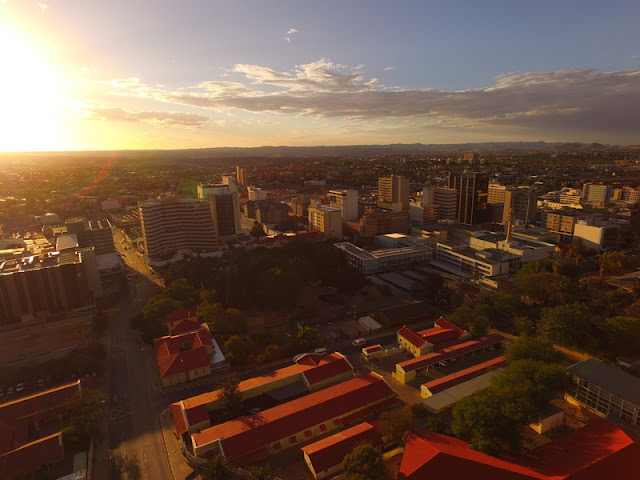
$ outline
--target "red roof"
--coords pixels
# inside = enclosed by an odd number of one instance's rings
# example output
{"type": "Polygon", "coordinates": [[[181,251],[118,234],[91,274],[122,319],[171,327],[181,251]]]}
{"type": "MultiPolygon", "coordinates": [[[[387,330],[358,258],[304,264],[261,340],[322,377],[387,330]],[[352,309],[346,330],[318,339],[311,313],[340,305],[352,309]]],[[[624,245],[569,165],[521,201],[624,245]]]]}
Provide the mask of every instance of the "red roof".
{"type": "Polygon", "coordinates": [[[378,344],[376,345],[372,345],[368,347],[365,347],[363,350],[368,353],[374,353],[383,350],[382,346],[378,344]]]}
{"type": "Polygon", "coordinates": [[[437,393],[453,386],[457,384],[474,378],[484,373],[489,369],[504,366],[506,365],[506,356],[501,356],[491,360],[481,363],[454,373],[423,384],[422,387],[428,389],[431,394],[437,393]]]}
{"type": "Polygon", "coordinates": [[[445,472],[452,478],[471,478],[479,480],[505,480],[528,479],[553,480],[600,480],[610,478],[617,480],[638,480],[640,471],[640,439],[627,434],[616,425],[601,419],[593,419],[589,425],[566,435],[533,451],[527,455],[508,461],[502,460],[474,451],[463,441],[431,432],[419,431],[410,434],[407,440],[398,478],[400,480],[418,480],[440,475],[445,472]]]}
{"type": "Polygon", "coordinates": [[[369,373],[289,402],[254,415],[239,418],[204,430],[192,435],[195,445],[200,446],[220,440],[226,456],[237,465],[243,465],[237,458],[288,436],[368,406],[372,404],[379,404],[390,398],[395,398],[395,393],[378,374],[369,373]]]}
{"type": "Polygon", "coordinates": [[[37,471],[44,465],[59,463],[64,460],[64,449],[61,432],[56,433],[24,445],[0,456],[0,462],[3,474],[11,478],[20,473],[27,473],[37,471]]]}
{"type": "Polygon", "coordinates": [[[370,423],[365,422],[360,424],[306,446],[301,449],[309,459],[315,472],[322,472],[342,463],[345,456],[350,453],[357,445],[368,444],[375,446],[381,444],[381,436],[370,423]]]}
{"type": "Polygon", "coordinates": [[[355,376],[352,365],[348,361],[341,353],[335,353],[322,357],[322,359],[316,367],[305,371],[303,373],[310,386],[339,375],[350,372],[355,376]]]}
{"type": "Polygon", "coordinates": [[[186,413],[183,407],[182,402],[176,402],[171,405],[171,411],[175,426],[176,426],[176,432],[181,435],[187,432],[189,427],[188,426],[186,418],[186,413]]]}
{"type": "Polygon", "coordinates": [[[434,345],[434,349],[444,348],[445,344],[447,346],[458,342],[460,335],[458,331],[454,329],[445,329],[437,327],[417,332],[418,335],[428,342],[434,345]]]}
{"type": "Polygon", "coordinates": [[[196,425],[205,421],[209,421],[209,413],[205,405],[199,405],[185,410],[186,420],[187,418],[188,425],[196,425]]]}
{"type": "Polygon", "coordinates": [[[154,340],[154,344],[156,352],[156,357],[160,376],[164,377],[190,371],[210,364],[209,356],[204,347],[209,346],[213,347],[213,342],[205,328],[198,331],[180,335],[162,337],[154,340]],[[190,345],[191,349],[184,351],[180,351],[180,346],[185,344],[190,345]]]}
{"type": "Polygon", "coordinates": [[[195,331],[201,328],[201,324],[196,321],[190,320],[183,320],[174,327],[171,332],[174,335],[176,335],[190,332],[195,331]]]}
{"type": "Polygon", "coordinates": [[[400,336],[407,340],[410,343],[417,348],[422,348],[426,342],[422,337],[409,328],[404,326],[396,333],[400,336]]]}
{"type": "Polygon", "coordinates": [[[184,309],[175,311],[165,315],[165,320],[167,323],[197,317],[196,311],[193,309],[184,309]]]}
{"type": "Polygon", "coordinates": [[[424,356],[419,357],[397,364],[401,368],[406,372],[416,370],[439,362],[445,360],[483,348],[488,346],[497,344],[504,340],[503,336],[499,334],[490,334],[488,336],[462,343],[446,348],[439,352],[435,352],[424,356]]]}
{"type": "Polygon", "coordinates": [[[459,336],[461,336],[468,332],[466,332],[466,331],[452,323],[443,317],[442,316],[433,324],[437,327],[444,329],[452,329],[456,330],[459,334],[459,336]]]}

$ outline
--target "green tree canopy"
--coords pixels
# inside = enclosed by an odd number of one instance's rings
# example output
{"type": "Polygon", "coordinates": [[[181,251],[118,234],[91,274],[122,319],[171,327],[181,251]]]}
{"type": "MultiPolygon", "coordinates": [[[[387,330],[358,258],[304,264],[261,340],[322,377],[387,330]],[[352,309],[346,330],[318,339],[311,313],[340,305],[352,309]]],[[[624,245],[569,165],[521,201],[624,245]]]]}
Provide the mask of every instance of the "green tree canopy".
{"type": "Polygon", "coordinates": [[[380,429],[383,436],[390,436],[395,443],[403,446],[407,436],[417,425],[417,419],[412,408],[409,404],[400,409],[390,410],[383,412],[380,416],[380,429]]]}
{"type": "Polygon", "coordinates": [[[234,335],[227,340],[224,345],[224,352],[226,357],[229,362],[234,363],[241,363],[245,361],[247,353],[247,346],[243,339],[240,336],[234,335]]]}
{"type": "Polygon", "coordinates": [[[320,336],[319,332],[316,328],[306,325],[302,329],[298,331],[297,338],[300,346],[304,349],[309,349],[317,345],[320,336]]]}
{"type": "Polygon", "coordinates": [[[541,316],[537,326],[538,335],[553,342],[569,346],[575,346],[582,345],[585,338],[590,335],[591,326],[588,315],[588,307],[579,301],[572,304],[558,305],[554,307],[543,308],[541,312],[541,316]]]}
{"type": "Polygon", "coordinates": [[[616,354],[628,354],[637,353],[640,348],[640,318],[629,316],[617,316],[605,319],[605,329],[611,345],[616,354]]]}
{"type": "Polygon", "coordinates": [[[239,389],[239,380],[237,377],[233,376],[224,381],[220,389],[220,396],[219,396],[222,406],[223,417],[227,420],[230,420],[236,418],[242,414],[243,410],[243,404],[239,389]]]}
{"type": "Polygon", "coordinates": [[[521,336],[513,342],[513,344],[506,350],[506,355],[509,362],[514,362],[519,360],[528,359],[546,362],[547,363],[554,363],[559,362],[562,358],[562,354],[554,349],[552,342],[547,339],[529,336],[521,336]]]}
{"type": "Polygon", "coordinates": [[[348,453],[343,460],[342,465],[346,473],[346,480],[390,480],[390,475],[384,463],[381,453],[369,444],[358,445],[349,455],[348,453]]]}
{"type": "Polygon", "coordinates": [[[220,454],[217,454],[206,461],[202,466],[200,470],[200,473],[202,480],[227,480],[232,478],[233,472],[232,466],[224,456],[220,454]]]}
{"type": "Polygon", "coordinates": [[[627,258],[625,252],[617,251],[608,251],[601,254],[599,258],[599,266],[603,269],[605,273],[616,274],[622,273],[626,267],[627,263],[627,258]]]}
{"type": "Polygon", "coordinates": [[[100,425],[100,420],[103,407],[106,407],[107,398],[106,394],[95,390],[87,389],[82,389],[74,394],[71,400],[70,405],[71,415],[69,421],[69,433],[73,441],[81,443],[88,442],[92,436],[98,432],[100,425]]]}

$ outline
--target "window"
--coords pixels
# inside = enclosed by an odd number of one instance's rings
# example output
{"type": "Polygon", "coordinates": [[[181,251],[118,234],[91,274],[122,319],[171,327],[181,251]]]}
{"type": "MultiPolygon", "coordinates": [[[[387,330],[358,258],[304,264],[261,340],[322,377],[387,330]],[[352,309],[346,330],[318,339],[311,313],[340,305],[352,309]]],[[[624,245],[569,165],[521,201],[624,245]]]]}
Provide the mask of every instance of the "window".
{"type": "Polygon", "coordinates": [[[323,422],[323,424],[320,424],[319,428],[321,432],[327,431],[326,430],[326,426],[323,422]]]}
{"type": "Polygon", "coordinates": [[[297,443],[297,439],[295,435],[293,437],[292,435],[289,439],[290,444],[292,444],[292,445],[297,443]]]}
{"type": "Polygon", "coordinates": [[[273,447],[274,449],[274,451],[279,451],[281,448],[280,442],[276,442],[273,447]]]}
{"type": "Polygon", "coordinates": [[[306,430],[305,432],[305,436],[306,438],[310,438],[312,435],[312,434],[311,430],[306,430]]]}

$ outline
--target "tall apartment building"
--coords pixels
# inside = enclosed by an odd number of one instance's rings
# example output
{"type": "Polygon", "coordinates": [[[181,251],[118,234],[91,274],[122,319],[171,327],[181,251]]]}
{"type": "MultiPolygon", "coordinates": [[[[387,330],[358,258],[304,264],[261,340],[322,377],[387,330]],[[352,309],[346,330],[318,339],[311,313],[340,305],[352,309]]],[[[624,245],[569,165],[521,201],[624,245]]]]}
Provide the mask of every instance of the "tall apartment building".
{"type": "Polygon", "coordinates": [[[629,203],[640,203],[640,191],[630,188],[624,188],[623,187],[622,192],[621,200],[626,202],[629,203]]]}
{"type": "Polygon", "coordinates": [[[485,176],[475,172],[453,173],[449,173],[448,187],[458,190],[457,220],[461,223],[470,225],[479,223],[483,206],[479,194],[481,192],[486,192],[488,188],[488,181],[485,176]]]}
{"type": "Polygon", "coordinates": [[[262,189],[263,188],[249,186],[247,189],[248,195],[248,199],[253,201],[258,200],[267,200],[268,196],[268,195],[267,191],[262,189]]]}
{"type": "Polygon", "coordinates": [[[317,203],[308,208],[308,213],[309,227],[317,229],[321,231],[326,239],[342,237],[342,218],[340,209],[322,205],[317,203]]]}
{"type": "Polygon", "coordinates": [[[437,187],[434,191],[434,198],[433,202],[438,208],[438,218],[442,219],[453,220],[457,220],[457,214],[458,192],[454,189],[446,187],[437,187]]]}
{"type": "MultiPolygon", "coordinates": [[[[10,260],[0,263],[0,326],[39,318],[46,319],[52,316],[85,310],[90,313],[95,307],[94,298],[95,292],[91,290],[90,285],[95,284],[89,276],[88,265],[84,265],[82,255],[76,251],[56,252],[10,260]]],[[[93,262],[93,276],[97,275],[93,262]]]]}
{"type": "Polygon", "coordinates": [[[244,187],[248,186],[248,180],[245,168],[238,166],[236,166],[236,176],[237,184],[244,187]]]}
{"type": "Polygon", "coordinates": [[[537,203],[537,195],[529,187],[520,187],[518,188],[510,188],[505,191],[504,209],[502,223],[506,225],[511,210],[512,220],[527,225],[535,222],[537,203]]]}
{"type": "Polygon", "coordinates": [[[492,183],[488,185],[488,191],[487,204],[494,204],[505,203],[505,198],[508,187],[497,183],[492,183]]]}
{"type": "Polygon", "coordinates": [[[428,185],[424,187],[420,196],[420,201],[422,205],[433,205],[435,198],[435,191],[437,187],[433,185],[428,185]]]}
{"type": "Polygon", "coordinates": [[[219,244],[218,236],[214,225],[209,202],[203,199],[189,199],[173,197],[166,197],[161,199],[139,202],[140,219],[144,241],[145,254],[150,258],[160,258],[175,254],[180,251],[212,252],[218,250],[219,244]]]}
{"type": "Polygon", "coordinates": [[[330,190],[328,195],[331,207],[336,208],[340,210],[343,221],[357,221],[358,217],[358,191],[350,189],[348,190],[330,190]]]}
{"type": "Polygon", "coordinates": [[[378,197],[380,206],[386,208],[392,209],[394,211],[408,211],[409,203],[409,179],[403,176],[393,175],[389,177],[380,177],[378,181],[378,197]]]}
{"type": "Polygon", "coordinates": [[[594,206],[604,206],[610,201],[612,190],[610,186],[608,185],[589,183],[583,184],[582,197],[585,203],[594,206]]]}

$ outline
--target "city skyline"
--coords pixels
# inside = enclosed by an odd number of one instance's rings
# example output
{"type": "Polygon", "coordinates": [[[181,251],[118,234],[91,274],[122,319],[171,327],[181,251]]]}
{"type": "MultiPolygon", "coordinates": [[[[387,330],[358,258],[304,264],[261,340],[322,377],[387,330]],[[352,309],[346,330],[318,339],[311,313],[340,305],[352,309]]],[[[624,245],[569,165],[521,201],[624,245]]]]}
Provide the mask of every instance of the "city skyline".
{"type": "Polygon", "coordinates": [[[640,7],[632,2],[562,4],[543,2],[529,5],[495,1],[479,5],[457,2],[390,5],[380,2],[316,3],[288,2],[231,2],[182,5],[169,1],[125,3],[121,1],[94,3],[72,0],[61,2],[0,0],[0,61],[6,72],[0,80],[0,151],[154,149],[288,145],[299,146],[402,143],[455,143],[493,141],[569,141],[636,144],[640,118],[634,107],[640,99],[640,34],[634,26],[640,7]]]}

